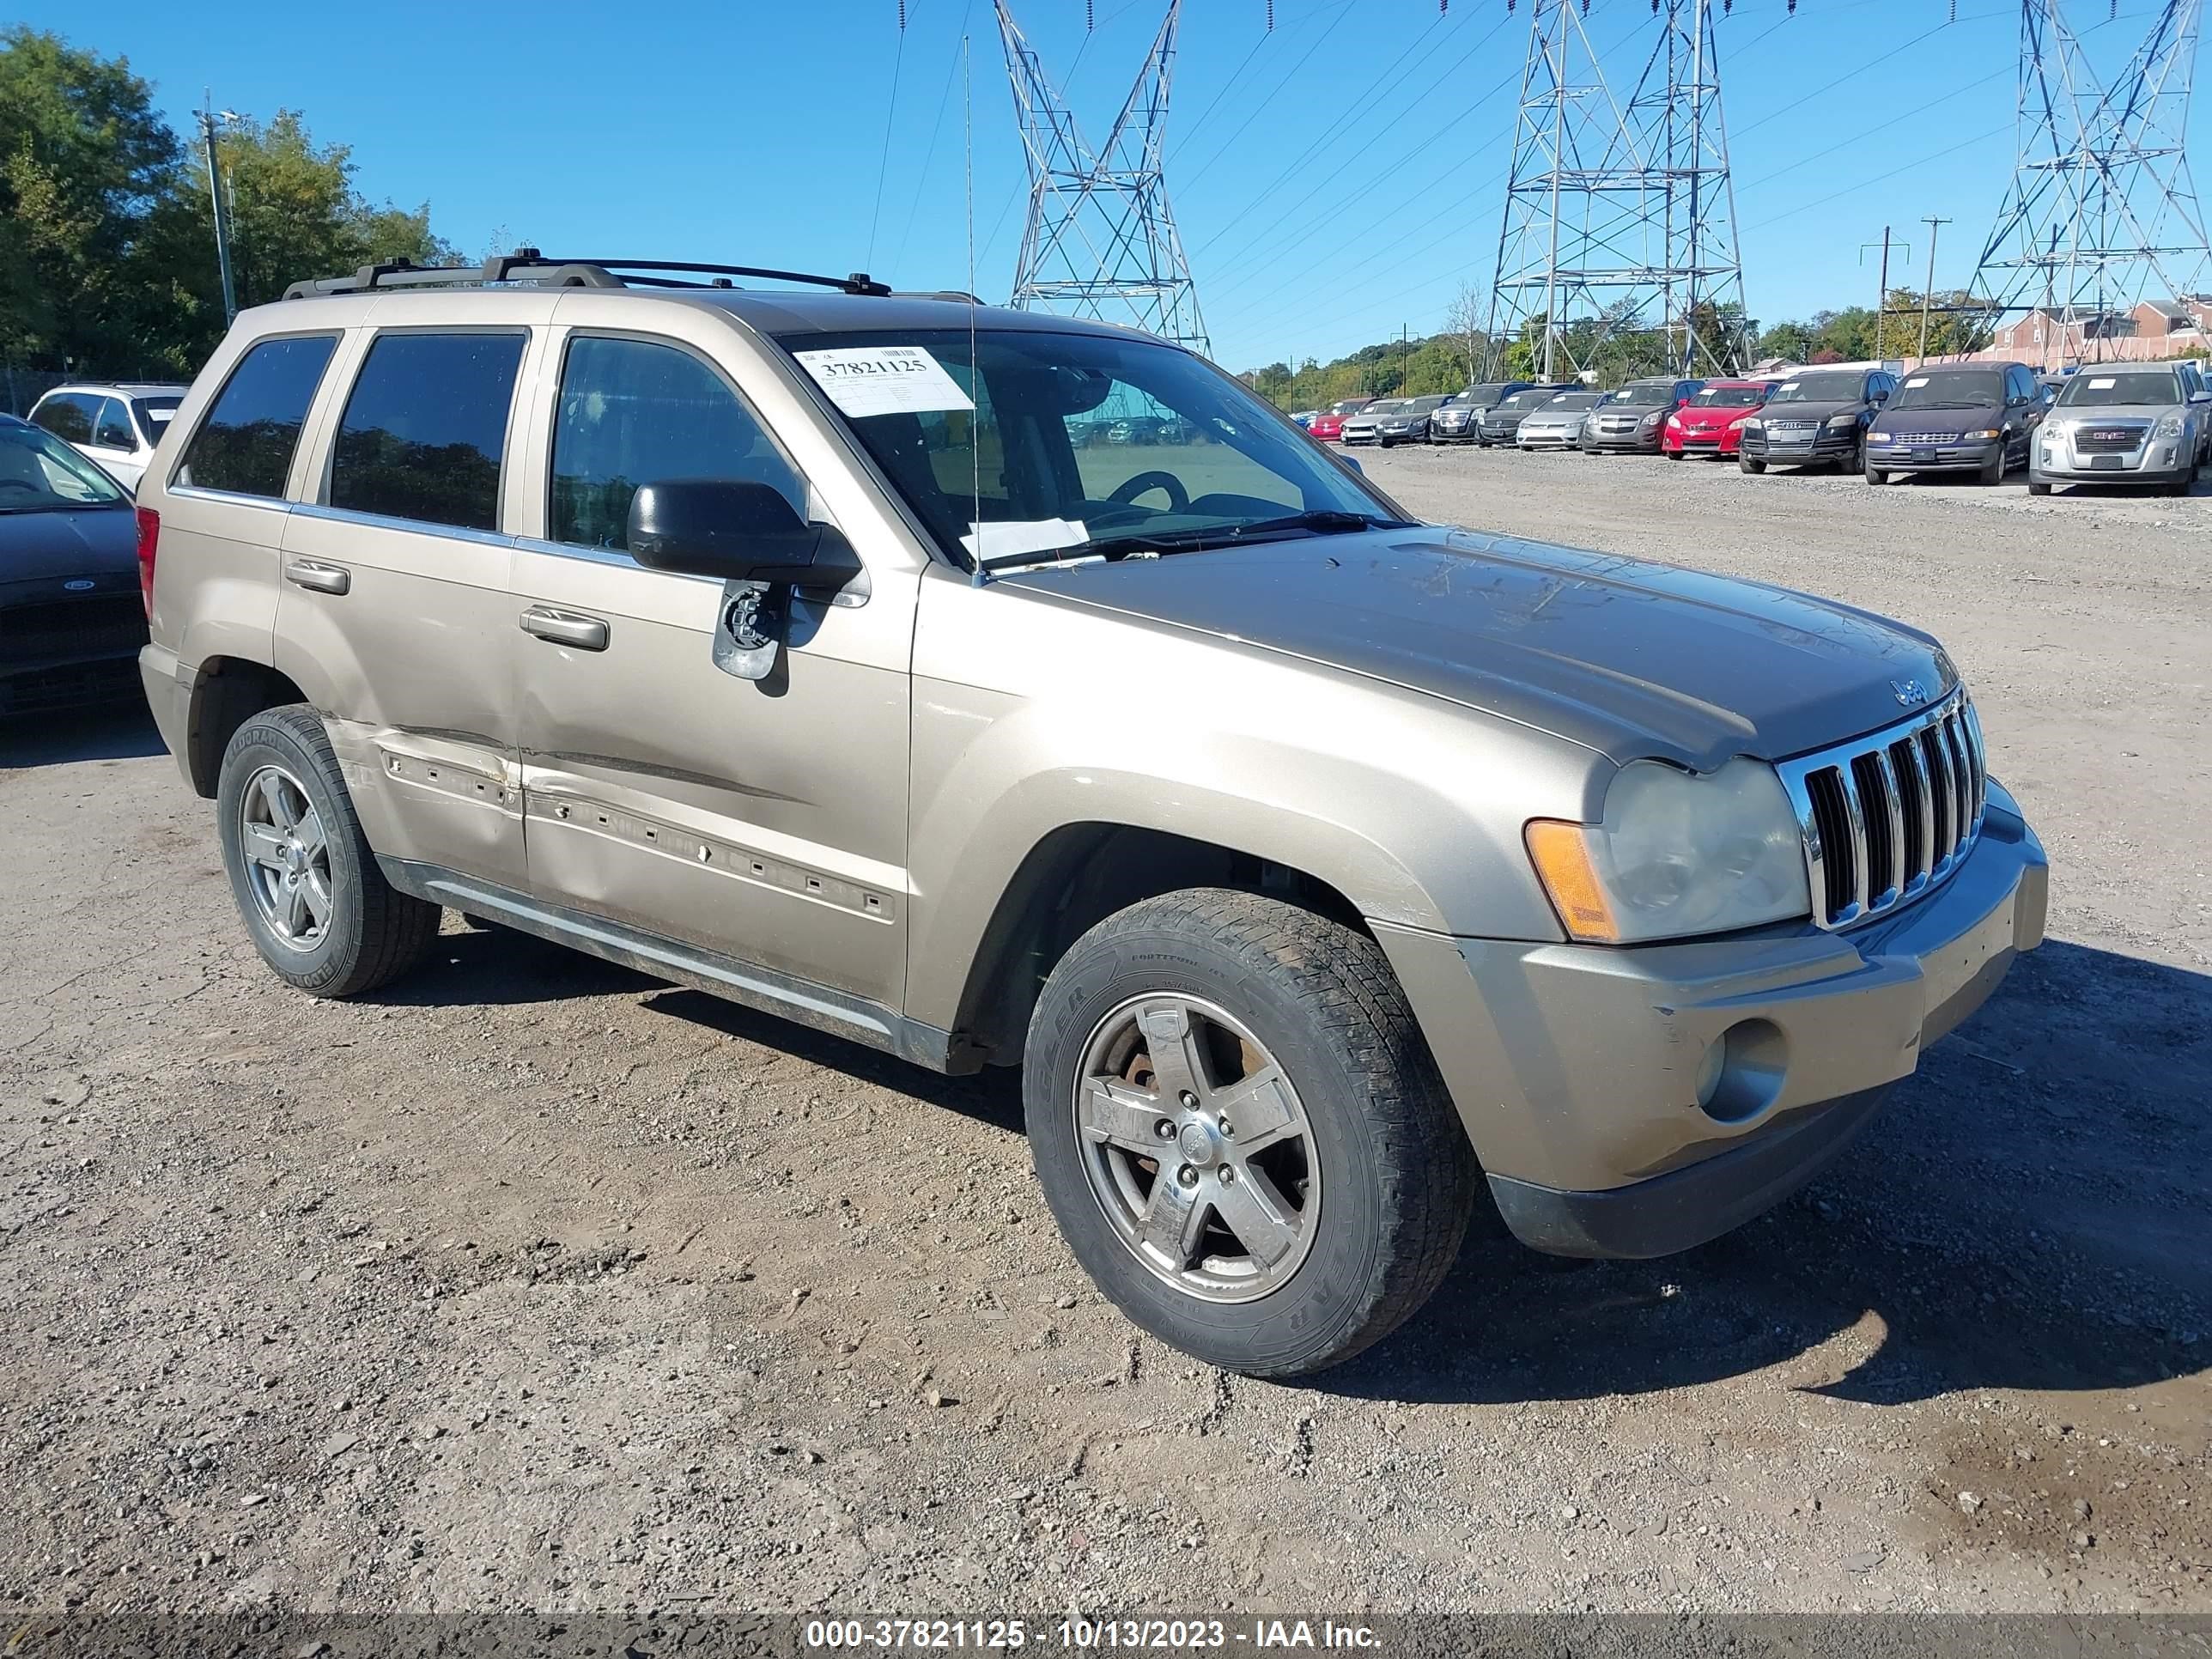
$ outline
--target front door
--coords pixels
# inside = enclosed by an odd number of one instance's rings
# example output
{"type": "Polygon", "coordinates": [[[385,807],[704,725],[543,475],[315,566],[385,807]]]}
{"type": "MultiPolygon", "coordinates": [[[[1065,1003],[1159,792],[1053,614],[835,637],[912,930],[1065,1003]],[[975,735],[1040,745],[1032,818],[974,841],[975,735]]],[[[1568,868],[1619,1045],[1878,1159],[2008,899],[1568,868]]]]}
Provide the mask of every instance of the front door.
{"type": "MultiPolygon", "coordinates": [[[[514,544],[501,530],[504,456],[530,331],[520,322],[511,326],[357,332],[348,343],[319,423],[331,433],[310,499],[289,514],[283,545],[275,659],[320,709],[379,854],[521,888],[526,884],[514,713],[515,640],[507,585],[514,544]]],[[[550,303],[517,295],[506,301],[517,313],[550,303]]]]}
{"type": "MultiPolygon", "coordinates": [[[[743,678],[761,659],[737,650],[731,608],[754,590],[641,568],[623,550],[629,501],[641,483],[674,478],[732,478],[771,483],[810,520],[828,511],[727,371],[698,341],[576,330],[556,343],[557,392],[544,412],[544,534],[518,547],[508,631],[519,640],[520,740],[531,890],[538,899],[896,1010],[903,990],[908,685],[914,581],[860,582],[836,599],[789,596],[781,647],[764,678],[743,678]]],[[[711,339],[717,326],[695,316],[671,320],[711,339]]]]}

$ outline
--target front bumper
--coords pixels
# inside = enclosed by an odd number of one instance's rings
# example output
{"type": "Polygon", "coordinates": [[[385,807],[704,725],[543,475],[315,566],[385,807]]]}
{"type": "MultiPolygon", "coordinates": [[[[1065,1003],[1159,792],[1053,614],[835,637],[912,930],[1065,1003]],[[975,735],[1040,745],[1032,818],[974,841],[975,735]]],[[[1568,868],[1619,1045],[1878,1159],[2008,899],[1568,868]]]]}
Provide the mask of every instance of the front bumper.
{"type": "Polygon", "coordinates": [[[1453,939],[1382,924],[1374,928],[1414,1006],[1508,1226],[1534,1249],[1572,1256],[1650,1256],[1689,1249],[1741,1224],[1802,1185],[1845,1146],[1895,1083],[1915,1071],[1921,1051],[1972,1014],[2000,982],[2015,955],[2041,943],[2048,890],[2045,854],[2011,798],[1992,781],[1984,828],[1967,860],[1940,890],[1881,921],[1844,933],[1761,931],[1726,939],[1620,948],[1453,939]],[[1729,1056],[1731,1080],[1714,1096],[1739,1108],[1718,1117],[1698,1103],[1701,1066],[1717,1042],[1729,1056]]]}
{"type": "Polygon", "coordinates": [[[1741,434],[1740,428],[1733,427],[1714,428],[1674,428],[1663,431],[1661,447],[1664,452],[1698,455],[1734,456],[1738,453],[1741,434]]]}
{"type": "Polygon", "coordinates": [[[1516,446],[1522,448],[1570,449],[1576,447],[1578,435],[1577,429],[1572,428],[1547,428],[1531,429],[1524,424],[1514,437],[1516,446]]]}
{"type": "Polygon", "coordinates": [[[1636,430],[1624,433],[1598,431],[1585,427],[1579,434],[1579,446],[1587,452],[1656,453],[1660,450],[1663,426],[1656,426],[1647,430],[1636,430]]]}
{"type": "Polygon", "coordinates": [[[2151,439],[2130,451],[2093,453],[2085,456],[2075,452],[2070,441],[2062,437],[2048,447],[2056,453],[2046,459],[2046,445],[2039,438],[2030,448],[2029,475],[2036,482],[2068,483],[2166,483],[2179,476],[2194,475],[2196,445],[2191,436],[2172,439],[2151,439]]]}
{"type": "Polygon", "coordinates": [[[1860,438],[1859,428],[1832,429],[1823,427],[1812,436],[1776,440],[1763,431],[1741,433],[1741,452],[1743,456],[1783,465],[1856,462],[1860,438]]]}
{"type": "Polygon", "coordinates": [[[2005,441],[2001,439],[1932,446],[1897,443],[1869,443],[1865,453],[1868,467],[1887,472],[1962,471],[1980,469],[2004,451],[2005,441]]]}

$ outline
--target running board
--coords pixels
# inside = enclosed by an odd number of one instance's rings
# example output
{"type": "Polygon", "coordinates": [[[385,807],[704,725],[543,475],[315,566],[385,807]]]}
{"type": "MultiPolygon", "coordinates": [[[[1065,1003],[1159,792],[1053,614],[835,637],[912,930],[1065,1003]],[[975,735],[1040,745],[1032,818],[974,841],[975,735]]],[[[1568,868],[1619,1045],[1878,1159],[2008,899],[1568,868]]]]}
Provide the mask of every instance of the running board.
{"type": "Polygon", "coordinates": [[[940,1073],[969,1073],[981,1068],[981,1054],[966,1040],[907,1018],[877,1002],[562,906],[426,863],[379,856],[379,866],[392,886],[429,902],[489,920],[608,961],[878,1049],[940,1073]]]}

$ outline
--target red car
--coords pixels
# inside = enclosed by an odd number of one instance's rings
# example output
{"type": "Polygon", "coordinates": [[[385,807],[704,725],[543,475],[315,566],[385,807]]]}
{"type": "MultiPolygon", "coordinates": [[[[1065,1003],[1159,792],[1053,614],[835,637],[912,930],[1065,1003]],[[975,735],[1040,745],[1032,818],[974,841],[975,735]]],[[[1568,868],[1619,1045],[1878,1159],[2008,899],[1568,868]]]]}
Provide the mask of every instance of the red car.
{"type": "Polygon", "coordinates": [[[1670,459],[1679,461],[1692,454],[1725,458],[1737,455],[1743,421],[1761,406],[1771,392],[1773,382],[1768,380],[1718,380],[1711,381],[1667,420],[1662,435],[1661,450],[1670,459]]]}
{"type": "Polygon", "coordinates": [[[1342,424],[1346,417],[1361,410],[1372,400],[1368,398],[1354,398],[1338,402],[1316,416],[1307,428],[1309,435],[1321,441],[1340,441],[1342,424]]]}

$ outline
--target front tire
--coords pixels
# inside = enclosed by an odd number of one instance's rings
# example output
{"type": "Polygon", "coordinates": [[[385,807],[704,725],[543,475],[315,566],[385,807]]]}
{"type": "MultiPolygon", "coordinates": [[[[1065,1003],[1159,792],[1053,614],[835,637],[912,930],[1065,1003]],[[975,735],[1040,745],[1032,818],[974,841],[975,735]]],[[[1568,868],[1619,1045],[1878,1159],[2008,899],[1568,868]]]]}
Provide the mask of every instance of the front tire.
{"type": "Polygon", "coordinates": [[[1028,1030],[1024,1087],[1027,1127],[1039,1182],[1064,1237],[1096,1284],[1139,1327],[1196,1358],[1245,1375],[1288,1377],[1341,1364],[1389,1334],[1423,1305],[1454,1263],[1475,1197],[1476,1163],[1411,1011],[1372,938],[1308,911],[1245,892],[1206,888],[1144,901],[1106,919],[1077,941],[1048,977],[1028,1030]]]}
{"type": "Polygon", "coordinates": [[[2031,479],[2027,487],[2031,496],[2048,496],[2051,494],[2053,486],[2050,482],[2031,479]]]}
{"type": "Polygon", "coordinates": [[[1766,464],[1764,459],[1740,453],[1738,457],[1738,465],[1741,472],[1747,475],[1758,475],[1765,473],[1766,464]]]}
{"type": "Polygon", "coordinates": [[[2008,456],[2001,442],[1996,453],[1980,465],[1978,475],[1979,482],[1985,485],[2001,484],[2006,474],[2008,456]]]}
{"type": "Polygon", "coordinates": [[[1885,484],[1887,481],[1887,472],[1869,463],[1863,467],[1863,478],[1869,485],[1879,486],[1885,484]]]}
{"type": "Polygon", "coordinates": [[[372,990],[416,967],[430,949],[439,927],[441,908],[397,890],[386,881],[366,839],[319,717],[308,706],[294,705],[264,710],[242,724],[227,745],[216,799],[223,861],[241,917],[264,960],[287,983],[319,998],[345,998],[372,990]]]}

